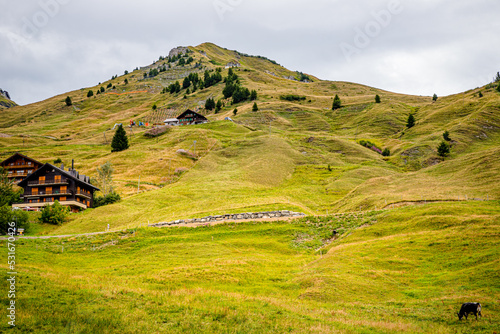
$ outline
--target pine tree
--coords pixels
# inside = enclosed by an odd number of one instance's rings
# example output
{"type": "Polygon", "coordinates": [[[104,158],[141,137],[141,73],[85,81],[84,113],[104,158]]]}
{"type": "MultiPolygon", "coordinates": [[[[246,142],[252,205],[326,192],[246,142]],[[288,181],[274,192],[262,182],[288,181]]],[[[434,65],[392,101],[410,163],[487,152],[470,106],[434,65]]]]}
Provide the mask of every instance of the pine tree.
{"type": "Polygon", "coordinates": [[[415,124],[415,116],[414,118],[413,114],[410,114],[407,121],[407,128],[410,128],[414,126],[415,124]]]}
{"type": "Polygon", "coordinates": [[[256,90],[252,90],[251,92],[250,99],[251,100],[253,101],[257,99],[258,95],[257,96],[257,92],[256,90]]]}
{"type": "Polygon", "coordinates": [[[72,101],[70,97],[68,95],[65,100],[65,102],[67,106],[71,106],[72,105],[72,101]]]}
{"type": "Polygon", "coordinates": [[[439,156],[443,157],[447,156],[450,152],[450,148],[448,144],[444,141],[442,141],[440,145],[438,147],[437,151],[439,156]]]}
{"type": "Polygon", "coordinates": [[[432,101],[437,101],[438,97],[437,94],[434,94],[432,99],[434,100],[432,101]]]}
{"type": "Polygon", "coordinates": [[[448,131],[445,131],[443,134],[443,136],[444,140],[449,141],[451,141],[451,139],[448,131]]]}
{"type": "Polygon", "coordinates": [[[235,115],[236,117],[238,110],[236,107],[233,111],[233,115],[235,115]]]}
{"type": "Polygon", "coordinates": [[[215,111],[217,114],[222,108],[222,101],[219,99],[216,104],[215,111]]]}
{"type": "Polygon", "coordinates": [[[182,85],[184,89],[188,88],[191,84],[191,82],[189,78],[187,77],[186,77],[183,82],[183,85],[182,85]]]}
{"type": "Polygon", "coordinates": [[[333,110],[334,110],[338,109],[342,107],[341,102],[341,101],[338,95],[335,95],[333,102],[332,109],[333,110]]]}
{"type": "Polygon", "coordinates": [[[255,112],[259,110],[259,109],[256,102],[254,102],[254,104],[252,108],[252,111],[255,112]]]}
{"type": "Polygon", "coordinates": [[[89,98],[93,96],[94,94],[92,90],[89,90],[87,94],[88,99],[89,98]]]}
{"type": "Polygon", "coordinates": [[[483,94],[480,90],[478,95],[480,99],[481,98],[483,97],[483,94]]]}
{"type": "Polygon", "coordinates": [[[119,152],[125,150],[129,148],[128,138],[127,138],[125,130],[124,130],[122,125],[120,125],[117,129],[114,136],[113,137],[111,145],[112,149],[112,152],[119,152]]]}
{"type": "Polygon", "coordinates": [[[377,94],[375,97],[375,102],[377,103],[381,103],[381,99],[379,95],[377,94]]]}

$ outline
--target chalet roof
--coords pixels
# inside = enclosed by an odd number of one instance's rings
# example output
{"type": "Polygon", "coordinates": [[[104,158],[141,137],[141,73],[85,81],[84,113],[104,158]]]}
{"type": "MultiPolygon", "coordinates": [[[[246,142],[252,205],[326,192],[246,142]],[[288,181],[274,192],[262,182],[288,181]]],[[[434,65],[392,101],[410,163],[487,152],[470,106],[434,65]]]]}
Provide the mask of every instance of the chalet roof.
{"type": "Polygon", "coordinates": [[[195,112],[189,109],[187,110],[177,117],[178,121],[179,120],[186,116],[186,114],[191,113],[195,115],[197,117],[203,120],[208,120],[207,118],[202,115],[195,112]]]}
{"type": "Polygon", "coordinates": [[[70,169],[69,171],[64,170],[48,163],[47,163],[33,173],[29,175],[18,184],[18,185],[22,187],[26,185],[31,180],[38,177],[39,174],[48,169],[54,170],[61,174],[61,175],[74,180],[78,184],[83,184],[94,189],[98,191],[99,189],[91,184],[90,183],[90,177],[83,175],[81,175],[75,170],[70,169]]]}
{"type": "Polygon", "coordinates": [[[16,152],[16,153],[8,158],[1,162],[0,161],[0,165],[2,165],[7,162],[7,161],[16,157],[16,156],[24,158],[26,160],[28,160],[40,165],[44,165],[44,164],[36,160],[29,157],[18,152],[16,152]]]}
{"type": "Polygon", "coordinates": [[[169,122],[176,122],[180,121],[176,118],[168,118],[170,119],[166,119],[162,122],[166,123],[169,122]]]}

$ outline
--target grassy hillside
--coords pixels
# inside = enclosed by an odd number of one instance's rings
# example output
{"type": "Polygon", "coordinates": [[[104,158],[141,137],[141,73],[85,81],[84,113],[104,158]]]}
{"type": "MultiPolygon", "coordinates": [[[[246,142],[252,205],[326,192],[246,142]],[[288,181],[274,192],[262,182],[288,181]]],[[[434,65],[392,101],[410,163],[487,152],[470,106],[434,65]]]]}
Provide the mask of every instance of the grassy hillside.
{"type": "Polygon", "coordinates": [[[222,213],[275,209],[291,209],[311,214],[367,210],[408,203],[478,198],[499,199],[500,191],[497,171],[499,167],[498,152],[500,121],[500,96],[491,85],[433,101],[431,97],[411,96],[393,93],[353,83],[322,81],[309,74],[310,83],[291,80],[300,76],[263,57],[250,56],[208,43],[189,48],[193,63],[182,66],[162,56],[153,64],[91,87],[63,94],[41,102],[0,111],[0,160],[18,151],[43,162],[52,162],[59,158],[68,166],[73,158],[78,171],[95,177],[97,167],[109,161],[115,169],[115,187],[124,199],[118,204],[73,215],[70,223],[50,233],[67,233],[101,231],[108,224],[115,228],[222,213]],[[203,109],[206,98],[222,99],[223,83],[195,91],[163,94],[164,88],[194,72],[203,77],[203,72],[222,68],[221,76],[226,77],[229,71],[223,67],[230,62],[238,62],[242,66],[234,70],[243,86],[258,92],[259,112],[251,112],[253,100],[232,105],[228,99],[218,114],[203,109]],[[109,145],[115,123],[129,124],[130,120],[152,123],[190,108],[198,108],[211,122],[204,125],[174,128],[167,134],[155,139],[145,139],[145,128],[126,128],[132,146],[126,152],[112,153],[109,145]],[[444,159],[436,154],[444,130],[450,131],[452,149],[450,156],[444,159]],[[386,157],[359,144],[360,140],[369,141],[382,149],[389,148],[392,156],[386,157]],[[338,93],[344,107],[331,111],[332,98],[338,93]],[[196,159],[176,153],[180,148],[194,152],[196,140],[196,159]],[[408,130],[405,123],[411,113],[415,115],[416,125],[408,130]],[[143,77],[149,70],[166,68],[155,77],[143,77]],[[63,103],[68,95],[74,104],[69,107],[63,103]],[[300,98],[294,101],[283,99],[287,94],[300,98]],[[381,104],[375,103],[375,94],[381,96],[381,104]],[[90,89],[95,96],[86,97],[90,89]],[[223,121],[230,116],[235,122],[223,121]],[[102,87],[104,93],[95,94],[102,87]]]}
{"type": "MultiPolygon", "coordinates": [[[[305,218],[288,223],[283,222],[230,224],[196,228],[137,229],[115,234],[59,240],[17,240],[18,270],[18,332],[55,333],[72,332],[111,333],[163,332],[172,333],[394,333],[492,333],[500,327],[500,283],[499,249],[500,203],[493,201],[431,204],[368,213],[305,218]],[[456,314],[462,302],[479,301],[483,307],[483,318],[459,322],[456,314]]],[[[6,254],[2,252],[1,267],[6,269],[6,254]]],[[[8,287],[4,278],[0,284],[2,292],[8,287]]],[[[1,307],[0,316],[5,319],[6,307],[1,307]]],[[[0,247],[5,248],[6,241],[0,241],[0,247]]],[[[1,328],[7,330],[3,321],[1,328]]]]}

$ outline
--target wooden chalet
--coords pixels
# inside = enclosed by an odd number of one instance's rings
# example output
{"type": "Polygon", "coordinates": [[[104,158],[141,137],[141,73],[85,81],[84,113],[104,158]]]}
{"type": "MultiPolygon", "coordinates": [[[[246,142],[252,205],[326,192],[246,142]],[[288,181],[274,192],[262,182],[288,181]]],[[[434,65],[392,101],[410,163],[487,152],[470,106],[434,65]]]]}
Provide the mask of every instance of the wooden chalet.
{"type": "Polygon", "coordinates": [[[177,117],[178,121],[179,119],[179,125],[187,125],[200,124],[207,123],[208,119],[202,115],[199,114],[189,109],[177,117]]]}
{"type": "Polygon", "coordinates": [[[0,166],[7,170],[8,175],[8,179],[14,183],[18,183],[44,165],[42,163],[37,161],[24,155],[19,153],[15,153],[15,154],[0,163],[0,166]]]}
{"type": "Polygon", "coordinates": [[[21,181],[18,185],[24,189],[24,193],[22,197],[23,203],[13,204],[13,207],[17,207],[26,210],[40,210],[43,206],[52,204],[57,200],[61,205],[70,207],[72,212],[77,212],[88,208],[92,208],[94,202],[93,195],[94,191],[98,191],[99,189],[90,184],[90,177],[80,174],[71,167],[68,171],[64,170],[64,165],[59,168],[50,164],[46,164],[21,181]]]}

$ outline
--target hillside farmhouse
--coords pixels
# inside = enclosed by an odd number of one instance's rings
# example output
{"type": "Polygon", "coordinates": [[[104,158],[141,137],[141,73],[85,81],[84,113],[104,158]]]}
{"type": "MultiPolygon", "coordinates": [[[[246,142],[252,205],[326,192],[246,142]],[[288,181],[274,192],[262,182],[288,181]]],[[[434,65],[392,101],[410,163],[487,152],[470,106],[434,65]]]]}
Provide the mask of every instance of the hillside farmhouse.
{"type": "Polygon", "coordinates": [[[172,126],[181,125],[186,125],[203,124],[208,122],[208,119],[202,115],[199,114],[189,109],[188,109],[176,118],[174,119],[168,119],[164,120],[165,125],[174,125],[172,126]]]}
{"type": "Polygon", "coordinates": [[[92,208],[94,201],[93,192],[100,190],[90,183],[90,177],[80,174],[71,167],[68,171],[64,170],[64,165],[59,168],[47,163],[17,184],[24,189],[24,193],[22,197],[23,203],[13,204],[13,207],[17,207],[26,210],[39,210],[44,206],[53,204],[57,200],[61,205],[69,207],[72,212],[77,212],[88,208],[92,208]]]}
{"type": "Polygon", "coordinates": [[[19,153],[16,153],[0,163],[0,166],[7,170],[8,175],[8,179],[14,183],[18,183],[44,165],[42,163],[37,161],[24,155],[19,153]]]}

